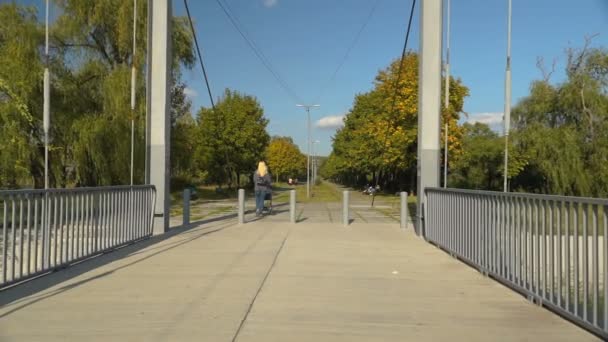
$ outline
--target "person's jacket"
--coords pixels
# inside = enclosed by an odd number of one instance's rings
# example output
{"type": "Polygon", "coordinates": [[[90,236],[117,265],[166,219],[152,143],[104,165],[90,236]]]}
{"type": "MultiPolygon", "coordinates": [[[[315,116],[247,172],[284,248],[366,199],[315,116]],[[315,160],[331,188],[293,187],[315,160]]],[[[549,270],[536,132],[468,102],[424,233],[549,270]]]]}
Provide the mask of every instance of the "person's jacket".
{"type": "Polygon", "coordinates": [[[271,191],[271,183],[272,183],[270,174],[268,173],[264,176],[260,176],[258,172],[259,171],[255,171],[253,177],[255,191],[271,191]]]}

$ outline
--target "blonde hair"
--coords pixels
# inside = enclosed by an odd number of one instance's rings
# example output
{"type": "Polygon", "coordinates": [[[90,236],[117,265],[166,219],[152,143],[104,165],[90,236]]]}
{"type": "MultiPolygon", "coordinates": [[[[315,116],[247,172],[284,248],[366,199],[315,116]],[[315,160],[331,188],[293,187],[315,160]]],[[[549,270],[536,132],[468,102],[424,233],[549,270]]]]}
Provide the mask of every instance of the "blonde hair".
{"type": "Polygon", "coordinates": [[[257,171],[259,175],[263,177],[268,173],[268,169],[267,166],[264,161],[260,161],[258,164],[258,166],[257,171]]]}

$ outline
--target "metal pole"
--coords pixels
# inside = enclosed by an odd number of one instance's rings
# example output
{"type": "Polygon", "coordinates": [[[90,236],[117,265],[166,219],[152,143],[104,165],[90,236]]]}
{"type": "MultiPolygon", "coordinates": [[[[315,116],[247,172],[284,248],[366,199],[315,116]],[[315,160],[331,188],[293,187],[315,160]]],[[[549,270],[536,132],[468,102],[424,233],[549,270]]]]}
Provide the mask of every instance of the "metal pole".
{"type": "Polygon", "coordinates": [[[347,190],[343,191],[343,224],[344,226],[348,226],[350,222],[349,217],[349,191],[345,191],[347,190]]]}
{"type": "Polygon", "coordinates": [[[290,190],[290,222],[292,223],[296,223],[296,190],[290,190]]]}
{"type": "Polygon", "coordinates": [[[310,123],[310,108],[308,107],[306,108],[307,114],[307,198],[310,198],[310,151],[310,139],[311,141],[310,134],[310,128],[311,130],[310,123]]]}
{"type": "Polygon", "coordinates": [[[147,25],[146,56],[146,105],[145,130],[145,147],[146,145],[145,154],[145,167],[144,184],[150,184],[150,168],[151,130],[150,126],[151,118],[151,79],[152,75],[151,71],[152,59],[152,41],[153,5],[153,1],[147,0],[147,25]]]}
{"type": "MultiPolygon", "coordinates": [[[[50,75],[48,66],[49,62],[49,0],[46,0],[45,27],[45,64],[43,84],[43,119],[44,141],[44,156],[45,160],[44,171],[44,184],[45,190],[49,188],[49,174],[48,170],[49,166],[49,141],[50,119],[50,75]]],[[[45,192],[44,207],[44,222],[42,258],[43,258],[42,262],[43,268],[49,266],[50,260],[50,217],[49,208],[50,210],[48,192],[45,192]]]]}
{"type": "Polygon", "coordinates": [[[238,224],[244,224],[245,220],[244,218],[245,204],[245,190],[243,189],[239,189],[238,192],[238,224]]]}
{"type": "Polygon", "coordinates": [[[49,62],[49,0],[46,0],[45,27],[45,64],[43,84],[43,127],[44,133],[45,155],[45,164],[44,168],[45,176],[45,189],[48,189],[49,185],[48,164],[49,160],[48,159],[49,132],[50,126],[50,75],[48,66],[49,62]]]}
{"type": "Polygon", "coordinates": [[[400,211],[400,225],[401,229],[406,229],[407,227],[408,218],[407,197],[408,196],[407,192],[401,192],[400,195],[400,206],[401,204],[400,211]]]}
{"type": "Polygon", "coordinates": [[[131,133],[130,166],[130,183],[131,187],[134,183],[133,181],[134,165],[134,152],[135,120],[136,91],[136,69],[135,65],[136,47],[136,35],[137,13],[137,0],[134,0],[133,19],[133,43],[131,77],[131,133]]]}
{"type": "Polygon", "coordinates": [[[185,226],[190,224],[190,202],[191,192],[189,188],[183,190],[183,216],[182,225],[185,226]]]}
{"type": "Polygon", "coordinates": [[[511,95],[511,29],[512,7],[512,1],[508,0],[508,27],[506,68],[505,75],[505,98],[504,129],[505,141],[504,164],[504,178],[503,191],[508,192],[508,139],[510,127],[511,95]]]}
{"type": "Polygon", "coordinates": [[[310,198],[310,171],[311,161],[310,157],[311,149],[311,133],[310,112],[310,108],[313,107],[321,107],[318,105],[314,104],[312,105],[296,104],[297,107],[302,107],[306,109],[307,115],[307,198],[310,198]]]}
{"type": "Polygon", "coordinates": [[[447,15],[446,13],[447,21],[446,46],[445,83],[445,101],[444,105],[446,113],[445,120],[445,126],[444,167],[444,183],[443,181],[444,188],[447,188],[447,181],[448,159],[448,121],[447,116],[449,108],[449,95],[450,87],[449,89],[450,71],[450,15],[451,17],[450,6],[451,0],[447,0],[447,15]]]}

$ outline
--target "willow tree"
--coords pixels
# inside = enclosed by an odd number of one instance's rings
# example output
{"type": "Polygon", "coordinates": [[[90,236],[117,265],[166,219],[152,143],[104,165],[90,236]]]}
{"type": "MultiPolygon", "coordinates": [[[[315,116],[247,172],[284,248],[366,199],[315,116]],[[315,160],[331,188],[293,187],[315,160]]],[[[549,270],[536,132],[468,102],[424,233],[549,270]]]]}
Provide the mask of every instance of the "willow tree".
{"type": "MultiPolygon", "coordinates": [[[[126,184],[129,180],[130,150],[130,120],[136,119],[136,181],[143,181],[145,94],[144,74],[146,46],[146,1],[139,1],[135,60],[132,49],[133,2],[116,0],[56,0],[59,15],[50,26],[50,57],[48,61],[51,74],[50,186],[126,184]],[[130,108],[130,72],[131,62],[137,67],[137,108],[133,113],[130,108]]],[[[0,131],[3,138],[0,142],[0,187],[42,186],[44,182],[42,131],[42,94],[44,55],[44,31],[37,8],[3,3],[0,7],[0,110],[0,131]]],[[[174,93],[183,91],[180,81],[180,69],[194,64],[191,36],[185,18],[174,18],[172,28],[174,93]]]]}

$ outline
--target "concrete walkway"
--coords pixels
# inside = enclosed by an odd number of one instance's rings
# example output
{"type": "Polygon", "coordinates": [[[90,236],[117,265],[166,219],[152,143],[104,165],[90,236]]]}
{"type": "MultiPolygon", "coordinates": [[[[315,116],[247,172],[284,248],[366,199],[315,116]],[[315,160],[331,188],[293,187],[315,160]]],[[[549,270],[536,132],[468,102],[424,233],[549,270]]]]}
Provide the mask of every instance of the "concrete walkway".
{"type": "Polygon", "coordinates": [[[0,293],[0,341],[369,341],[585,341],[596,340],[593,336],[553,314],[528,302],[523,298],[450,257],[408,232],[399,231],[396,224],[355,224],[345,228],[337,224],[303,222],[297,225],[261,220],[238,227],[230,219],[184,229],[120,250],[0,293]]]}

